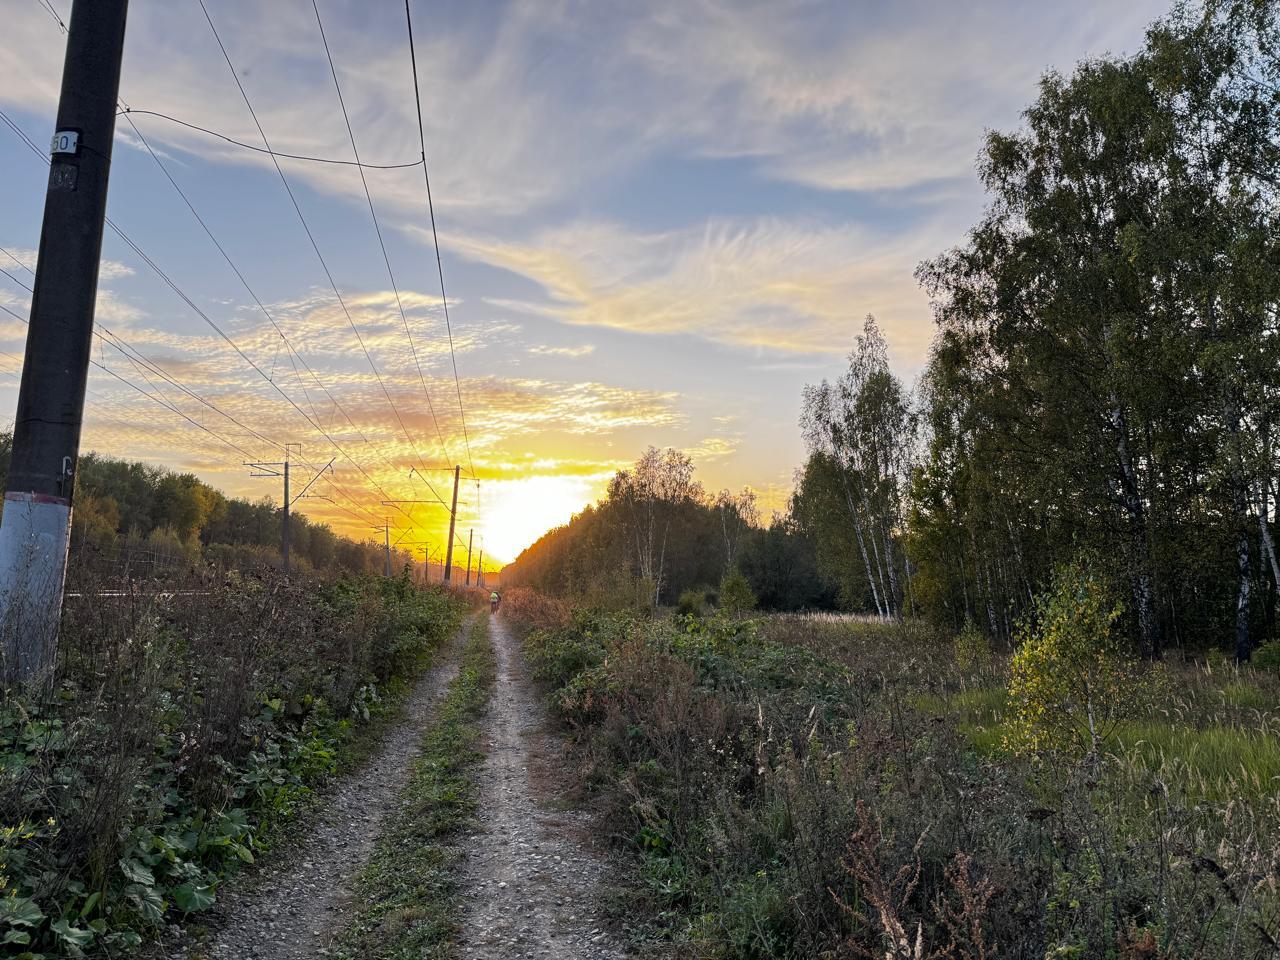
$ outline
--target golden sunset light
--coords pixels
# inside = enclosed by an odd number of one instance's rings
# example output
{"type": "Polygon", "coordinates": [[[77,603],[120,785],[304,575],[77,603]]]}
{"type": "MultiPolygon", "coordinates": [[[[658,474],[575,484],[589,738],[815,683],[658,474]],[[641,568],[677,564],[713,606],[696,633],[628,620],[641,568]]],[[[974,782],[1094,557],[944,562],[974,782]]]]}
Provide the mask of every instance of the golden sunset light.
{"type": "Polygon", "coordinates": [[[511,561],[549,529],[567,523],[574,514],[603,495],[609,476],[567,476],[533,476],[526,479],[492,481],[486,485],[482,530],[486,553],[499,565],[511,561]]]}
{"type": "Polygon", "coordinates": [[[0,857],[0,960],[514,960],[830,960],[1280,960],[1280,0],[0,0],[0,857]]]}

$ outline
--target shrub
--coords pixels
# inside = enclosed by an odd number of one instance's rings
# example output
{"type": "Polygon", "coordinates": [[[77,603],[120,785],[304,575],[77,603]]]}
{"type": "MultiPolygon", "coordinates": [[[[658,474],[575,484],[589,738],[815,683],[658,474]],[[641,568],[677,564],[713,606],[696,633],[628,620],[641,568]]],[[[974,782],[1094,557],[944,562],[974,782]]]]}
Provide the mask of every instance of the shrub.
{"type": "Polygon", "coordinates": [[[1138,677],[1121,651],[1111,628],[1124,610],[1098,573],[1086,564],[1075,563],[1058,568],[1048,590],[1036,599],[1031,617],[1020,627],[1019,645],[1011,660],[1009,688],[1010,716],[1005,743],[1017,752],[1055,750],[1095,756],[1116,723],[1131,712],[1138,677]]]}
{"type": "Polygon", "coordinates": [[[992,651],[989,639],[970,618],[966,618],[965,624],[955,641],[955,656],[957,664],[964,670],[982,670],[990,665],[992,658],[992,651]]]}
{"type": "Polygon", "coordinates": [[[502,614],[525,630],[552,630],[562,628],[571,621],[571,609],[566,603],[523,586],[519,586],[502,590],[502,614]]]}
{"type": "MultiPolygon", "coordinates": [[[[1159,709],[1118,725],[1105,745],[1107,761],[1050,784],[1038,759],[1002,751],[998,733],[1009,709],[989,670],[958,667],[954,645],[918,621],[890,623],[831,618],[654,620],[580,612],[567,627],[529,635],[525,644],[576,740],[583,778],[614,836],[631,852],[640,893],[627,898],[627,923],[643,922],[633,905],[646,900],[674,955],[743,960],[763,958],[915,956],[969,960],[996,957],[1203,957],[1210,960],[1271,956],[1280,931],[1273,877],[1280,855],[1275,736],[1280,680],[1258,670],[1244,692],[1236,668],[1221,676],[1203,667],[1178,670],[1159,709]],[[990,724],[988,743],[979,746],[970,725],[990,724]]],[[[1071,630],[1105,623],[1115,607],[1086,569],[1077,587],[1093,599],[1069,605],[1071,630]]],[[[1063,576],[1041,601],[1048,610],[1067,593],[1063,576]]]]}
{"type": "Polygon", "coordinates": [[[692,588],[684,590],[679,596],[675,610],[677,616],[696,617],[705,615],[707,604],[707,590],[703,588],[692,588]]]}
{"type": "Polygon", "coordinates": [[[1261,646],[1253,653],[1250,661],[1251,665],[1257,668],[1272,671],[1280,672],[1280,641],[1273,640],[1261,646]]]}
{"type": "Polygon", "coordinates": [[[223,579],[201,574],[170,594],[85,590],[67,600],[60,640],[58,684],[48,698],[7,693],[0,705],[0,942],[32,956],[129,955],[170,916],[199,912],[212,904],[219,882],[261,852],[319,782],[337,770],[357,726],[384,711],[458,622],[464,606],[441,590],[418,590],[406,581],[363,579],[325,586],[267,572],[259,576],[232,572],[223,579]]]}
{"type": "Polygon", "coordinates": [[[740,615],[755,609],[757,600],[745,575],[735,566],[726,573],[721,583],[719,600],[721,609],[732,615],[740,615]]]}

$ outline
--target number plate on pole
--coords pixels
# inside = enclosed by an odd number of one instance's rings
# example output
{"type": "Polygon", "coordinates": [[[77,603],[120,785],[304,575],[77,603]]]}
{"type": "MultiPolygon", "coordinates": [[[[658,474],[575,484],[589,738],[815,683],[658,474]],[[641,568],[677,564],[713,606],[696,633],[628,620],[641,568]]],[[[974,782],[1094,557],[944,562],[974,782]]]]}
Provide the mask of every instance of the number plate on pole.
{"type": "Polygon", "coordinates": [[[78,150],[78,139],[79,135],[77,131],[59,131],[53,136],[51,146],[51,154],[75,154],[78,150]]]}

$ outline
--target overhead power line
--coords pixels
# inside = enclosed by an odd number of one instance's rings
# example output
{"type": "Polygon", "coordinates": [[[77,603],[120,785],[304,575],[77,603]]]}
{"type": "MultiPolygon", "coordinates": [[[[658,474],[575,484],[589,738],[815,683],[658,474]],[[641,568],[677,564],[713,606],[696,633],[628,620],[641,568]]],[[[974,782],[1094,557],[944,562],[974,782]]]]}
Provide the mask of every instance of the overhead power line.
{"type": "MultiPolygon", "coordinates": [[[[94,336],[117,351],[137,369],[138,365],[184,393],[193,400],[217,414],[268,446],[278,446],[277,442],[264,435],[192,390],[162,368],[159,364],[143,355],[122,338],[100,323],[95,322],[94,336]]],[[[0,252],[34,276],[34,271],[7,249],[0,247],[0,252]]],[[[29,285],[0,267],[0,273],[3,273],[29,293],[33,291],[29,285]]],[[[21,320],[25,325],[28,321],[6,308],[7,312],[21,320]]],[[[104,364],[96,363],[100,368],[107,370],[104,364]]],[[[142,390],[135,384],[129,383],[136,389],[142,390]]],[[[123,379],[110,370],[117,379],[123,379]]]]}
{"type": "Polygon", "coordinates": [[[164,120],[224,141],[241,148],[275,157],[324,164],[360,167],[364,169],[385,170],[407,169],[420,166],[421,160],[400,163],[378,164],[313,156],[276,151],[244,142],[210,129],[172,116],[161,112],[130,107],[126,107],[117,114],[123,116],[148,116],[164,120]]]}
{"type": "MultiPolygon", "coordinates": [[[[179,417],[192,426],[232,449],[243,458],[252,459],[257,455],[189,415],[164,395],[146,373],[137,366],[134,358],[125,353],[126,359],[130,361],[156,392],[152,393],[97,360],[89,359],[93,366],[179,417]]],[[[356,510],[364,510],[371,518],[373,513],[363,506],[335,481],[326,475],[325,479],[335,491],[349,501],[356,510]]],[[[368,517],[362,517],[335,501],[330,501],[333,506],[362,523],[367,522],[368,517]]],[[[24,324],[28,323],[27,319],[1,303],[1,310],[24,324]]],[[[196,397],[203,403],[239,425],[237,420],[206,400],[196,397]]],[[[283,446],[276,441],[264,437],[254,433],[273,447],[283,446]]],[[[99,411],[102,415],[124,426],[132,426],[99,411]]],[[[231,467],[239,468],[241,464],[228,462],[231,467]]],[[[189,394],[188,388],[175,384],[189,394]]]]}
{"type": "Polygon", "coordinates": [[[313,9],[337,95],[339,104],[352,148],[370,214],[414,363],[422,389],[446,463],[453,463],[439,424],[398,287],[368,183],[360,164],[359,152],[334,62],[316,0],[312,0],[313,9]]]}
{"type": "MultiPolygon", "coordinates": [[[[196,420],[174,406],[112,370],[100,362],[90,359],[91,364],[149,399],[181,417],[194,426],[235,450],[242,455],[251,456],[249,452],[239,445],[196,420]]],[[[29,321],[5,305],[0,304],[0,310],[26,325],[29,321]]]]}
{"type": "Polygon", "coordinates": [[[466,422],[448,307],[448,300],[445,288],[442,264],[427,163],[425,155],[425,137],[413,31],[410,8],[410,0],[405,0],[406,23],[409,42],[422,165],[434,247],[444,315],[462,428],[470,472],[475,477],[474,463],[472,459],[466,422]]]}
{"type": "MultiPolygon", "coordinates": [[[[331,437],[319,422],[318,415],[314,422],[278,384],[245,354],[231,338],[202,310],[191,299],[126,233],[109,217],[105,218],[107,224],[143,261],[154,272],[203,320],[219,333],[246,362],[261,376],[301,415],[334,445],[342,454],[375,488],[383,498],[390,496],[381,485],[331,437]]],[[[169,174],[163,163],[150,147],[141,133],[130,119],[130,124],[148,151],[183,199],[193,214],[244,284],[265,314],[289,347],[292,355],[302,360],[283,333],[244,279],[242,275],[178,185],[169,174]]],[[[231,420],[243,429],[260,438],[261,434],[220,410],[210,403],[187,389],[163,371],[151,361],[137,355],[162,375],[166,380],[207,406],[231,420]]],[[[0,109],[0,119],[27,145],[29,149],[47,165],[50,161],[14,120],[0,109]]],[[[329,391],[320,384],[321,388],[360,436],[362,440],[368,441],[355,425],[347,413],[329,391]]],[[[342,490],[334,481],[330,480],[336,489],[342,490]]],[[[307,366],[308,371],[314,378],[316,374],[307,366]]],[[[356,501],[343,491],[344,495],[355,503],[356,501]]],[[[391,462],[387,461],[393,470],[397,469],[391,462]]],[[[272,446],[281,446],[273,441],[272,446]]],[[[180,411],[174,411],[185,417],[180,411]]],[[[303,391],[306,397],[305,385],[303,391]]],[[[305,360],[301,361],[306,367],[305,360]]],[[[118,349],[118,345],[111,343],[118,349]]]]}
{"type": "MultiPolygon", "coordinates": [[[[167,382],[181,390],[193,399],[222,416],[263,442],[274,447],[282,446],[276,441],[271,440],[230,414],[220,409],[214,404],[183,385],[178,380],[167,373],[154,362],[141,355],[109,330],[98,325],[102,332],[95,331],[95,335],[124,354],[132,363],[141,362],[167,382]],[[103,338],[104,332],[110,339],[103,338]]],[[[261,375],[306,419],[310,420],[291,398],[280,389],[277,384],[246,356],[239,348],[177,285],[110,217],[106,217],[106,223],[143,261],[154,272],[183,299],[194,312],[221,333],[222,337],[261,375]]],[[[32,152],[47,165],[48,159],[18,125],[0,109],[0,121],[4,122],[16,135],[20,137],[32,152]]],[[[177,414],[211,435],[220,436],[179,409],[170,402],[164,404],[177,414]]],[[[95,361],[96,365],[112,376],[127,383],[136,390],[153,399],[157,398],[103,365],[95,361]]],[[[375,487],[382,496],[387,496],[386,492],[357,462],[344,452],[344,454],[375,487]]],[[[358,502],[338,486],[335,481],[329,481],[358,507],[358,502]]],[[[29,272],[34,272],[14,256],[6,251],[6,255],[21,265],[29,272]]],[[[240,453],[254,457],[237,445],[231,443],[240,453]]],[[[316,427],[327,436],[322,427],[316,427]]]]}
{"type": "MultiPolygon", "coordinates": [[[[270,144],[239,79],[205,5],[201,1],[201,6],[228,65],[263,139],[265,149],[241,142],[212,130],[154,111],[134,110],[124,103],[122,111],[135,133],[187,205],[197,220],[232,268],[286,345],[296,375],[307,402],[314,414],[309,416],[274,380],[274,361],[272,373],[268,374],[236,344],[234,340],[194,302],[159,265],[108,217],[108,224],[126,244],[161,279],[253,370],[273,387],[299,414],[328,439],[385,496],[386,492],[327,432],[320,422],[319,414],[310,398],[297,366],[299,361],[331,402],[342,412],[344,417],[365,443],[370,443],[337,400],[319,380],[315,373],[297,352],[248,284],[239,270],[170,174],[129,115],[149,115],[190,128],[233,144],[270,155],[299,217],[353,331],[370,364],[412,450],[421,464],[421,457],[393,400],[335,283],[287,180],[276,159],[281,156],[292,159],[356,166],[360,173],[382,251],[393,285],[415,363],[436,427],[437,434],[447,458],[448,452],[427,389],[399,292],[390,265],[382,233],[363,172],[363,168],[378,169],[408,168],[423,163],[425,172],[425,150],[421,151],[419,161],[400,164],[367,164],[360,160],[350,122],[346,115],[345,103],[342,107],[356,158],[354,162],[302,155],[279,153],[271,149],[270,144]]],[[[105,334],[95,331],[96,335],[122,354],[141,376],[147,380],[154,392],[150,392],[99,363],[93,362],[110,375],[199,428],[231,446],[243,455],[250,455],[248,451],[188,416],[167,397],[152,376],[173,386],[203,405],[218,413],[261,441],[271,443],[270,439],[219,408],[178,381],[153,362],[144,357],[110,331],[105,329],[105,334]]],[[[449,318],[447,314],[447,297],[444,304],[455,383],[457,389],[464,436],[470,461],[469,438],[466,431],[465,414],[461,404],[461,394],[449,318]]],[[[34,153],[47,163],[47,159],[39,149],[9,117],[0,112],[0,117],[27,145],[34,153]]],[[[66,26],[48,0],[40,0],[42,7],[48,11],[65,33],[66,26]]],[[[437,502],[445,503],[426,477],[418,475],[432,492],[437,502]]],[[[341,104],[342,95],[332,58],[328,57],[341,104]]],[[[445,294],[437,241],[437,266],[441,281],[442,298],[445,294]]],[[[315,10],[328,56],[329,51],[318,9],[315,10]]],[[[349,495],[330,478],[330,483],[336,491],[350,499],[349,495]]],[[[24,283],[8,272],[4,271],[14,281],[25,287],[24,283]]],[[[6,312],[21,320],[13,311],[5,308],[6,312]]],[[[351,503],[360,508],[353,498],[351,503]]],[[[415,89],[417,81],[415,64],[415,89]]],[[[395,465],[388,462],[395,470],[395,465]]],[[[434,230],[434,213],[432,217],[434,230]]]]}
{"type": "MultiPolygon", "coordinates": [[[[321,251],[291,186],[278,160],[273,156],[273,164],[341,309],[409,445],[416,458],[421,462],[422,458],[381,374],[341,294],[326,260],[321,251]]],[[[241,80],[240,76],[212,19],[204,0],[197,0],[204,14],[205,18],[243,100],[267,149],[273,149],[241,80]]],[[[443,502],[436,490],[428,484],[434,495],[443,502]]]]}
{"type": "Polygon", "coordinates": [[[254,367],[280,395],[384,496],[385,492],[377,482],[332,435],[321,423],[319,413],[310,397],[297,366],[300,362],[318,387],[343,416],[362,441],[371,446],[369,440],[357,426],[350,415],[297,350],[282,328],[249,283],[247,279],[158,155],[128,115],[126,119],[147,151],[183,201],[189,211],[239,280],[241,284],[285,345],[305,399],[313,412],[309,415],[283,390],[271,375],[264,374],[255,364],[254,367]]]}

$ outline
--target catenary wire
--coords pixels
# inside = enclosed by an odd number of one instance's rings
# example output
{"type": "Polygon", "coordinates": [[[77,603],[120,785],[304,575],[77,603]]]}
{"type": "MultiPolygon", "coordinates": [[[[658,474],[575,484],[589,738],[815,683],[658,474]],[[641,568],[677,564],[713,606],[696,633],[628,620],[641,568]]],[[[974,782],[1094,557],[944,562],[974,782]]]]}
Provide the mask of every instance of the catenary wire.
{"type": "Polygon", "coordinates": [[[312,0],[313,9],[351,146],[374,228],[413,360],[428,408],[434,424],[438,440],[447,463],[453,462],[439,424],[404,307],[368,183],[360,164],[359,151],[332,55],[316,0],[312,0]]]}
{"type": "Polygon", "coordinates": [[[185,121],[162,112],[130,107],[126,107],[117,114],[121,116],[147,116],[163,120],[207,135],[248,150],[280,158],[333,165],[352,166],[376,170],[393,170],[417,167],[421,164],[421,160],[400,163],[380,164],[321,157],[277,151],[247,143],[191,122],[185,121]]]}
{"type": "MultiPolygon", "coordinates": [[[[340,307],[343,312],[408,443],[416,458],[421,462],[422,458],[418,451],[380,372],[339,290],[326,260],[321,251],[291,186],[277,159],[273,155],[272,162],[283,185],[340,307]]],[[[197,0],[236,85],[266,148],[271,149],[270,142],[218,31],[203,0],[197,0]]],[[[448,505],[430,483],[422,478],[436,499],[448,509],[448,505]]]]}
{"type": "MultiPolygon", "coordinates": [[[[282,389],[251,360],[247,357],[231,339],[202,311],[161,268],[109,217],[105,217],[106,222],[111,228],[134,252],[154,272],[195,312],[220,334],[231,346],[239,354],[261,375],[301,414],[310,422],[310,418],[297,405],[282,389]]],[[[0,109],[0,119],[18,136],[25,142],[29,149],[45,163],[49,161],[25,132],[6,114],[0,109]]],[[[222,415],[226,416],[242,428],[261,439],[261,434],[227,414],[194,393],[187,391],[191,396],[222,415]]],[[[388,496],[385,490],[349,456],[347,457],[374,486],[384,498],[388,496]]],[[[168,375],[161,374],[172,383],[180,389],[185,389],[168,375]]],[[[145,361],[152,365],[153,369],[159,369],[150,361],[145,361]]],[[[324,434],[323,428],[317,427],[324,434]]],[[[10,254],[11,259],[16,259],[10,254]]],[[[353,497],[351,502],[355,502],[353,497]]],[[[280,444],[272,444],[278,446],[280,444]]]]}
{"type": "Polygon", "coordinates": [[[439,280],[441,291],[441,297],[458,402],[461,425],[471,474],[476,475],[470,447],[453,339],[446,292],[428,168],[425,155],[425,137],[413,31],[410,8],[410,0],[405,0],[406,23],[409,42],[422,165],[439,280]]]}

